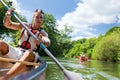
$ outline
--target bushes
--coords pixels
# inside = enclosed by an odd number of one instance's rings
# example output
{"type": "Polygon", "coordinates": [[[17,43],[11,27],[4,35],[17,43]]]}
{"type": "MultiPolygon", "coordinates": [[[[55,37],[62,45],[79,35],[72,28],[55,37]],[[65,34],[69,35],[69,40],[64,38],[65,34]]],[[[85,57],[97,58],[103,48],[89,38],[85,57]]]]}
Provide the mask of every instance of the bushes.
{"type": "Polygon", "coordinates": [[[120,55],[120,38],[119,33],[114,32],[109,35],[102,38],[103,39],[99,41],[95,47],[93,53],[92,57],[95,59],[103,60],[108,61],[118,61],[116,60],[120,59],[120,56],[117,55],[120,55]]]}

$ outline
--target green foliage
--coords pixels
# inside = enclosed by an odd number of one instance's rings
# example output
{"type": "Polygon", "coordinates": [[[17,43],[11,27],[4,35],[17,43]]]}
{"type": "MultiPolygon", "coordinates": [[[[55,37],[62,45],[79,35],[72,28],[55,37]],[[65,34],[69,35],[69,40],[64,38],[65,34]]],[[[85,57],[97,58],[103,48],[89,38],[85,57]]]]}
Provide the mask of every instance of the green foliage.
{"type": "Polygon", "coordinates": [[[116,61],[119,59],[117,57],[120,51],[119,48],[120,50],[120,38],[119,33],[115,32],[110,33],[112,34],[106,36],[100,41],[98,42],[100,43],[97,43],[94,49],[92,57],[96,59],[107,61],[116,61]]]}
{"type": "Polygon", "coordinates": [[[120,31],[120,27],[114,27],[107,31],[105,35],[101,35],[97,38],[93,38],[85,39],[84,38],[76,41],[71,42],[73,43],[73,47],[69,50],[69,54],[66,54],[65,57],[71,57],[78,56],[83,52],[85,52],[87,56],[91,56],[92,54],[92,59],[95,59],[107,61],[119,61],[120,59],[120,35],[119,37],[120,31]]]}
{"type": "MultiPolygon", "coordinates": [[[[1,35],[5,33],[6,34],[8,35],[10,31],[10,30],[5,28],[3,24],[3,19],[5,15],[6,10],[4,6],[3,6],[1,2],[0,3],[0,27],[1,31],[0,32],[0,37],[3,37],[1,35]]],[[[11,5],[11,3],[9,2],[6,3],[9,5],[11,5]]]]}
{"type": "Polygon", "coordinates": [[[120,28],[117,26],[116,26],[112,28],[107,31],[105,36],[109,35],[114,32],[119,33],[120,33],[120,28]]]}
{"type": "MultiPolygon", "coordinates": [[[[0,33],[0,37],[3,39],[5,38],[1,36],[4,34],[8,36],[12,35],[11,36],[13,37],[13,41],[15,41],[15,36],[16,38],[15,34],[16,35],[15,33],[17,33],[17,31],[6,28],[3,24],[3,19],[7,10],[6,10],[4,6],[0,3],[0,29],[1,29],[0,33]]],[[[22,17],[22,16],[15,12],[15,13],[22,21],[26,21],[26,19],[22,17]]],[[[7,3],[5,4],[8,4],[8,6],[12,6],[12,2],[11,1],[7,2],[7,0],[3,0],[7,3]]],[[[17,22],[18,22],[13,16],[12,17],[12,21],[17,22]]]]}
{"type": "Polygon", "coordinates": [[[76,41],[73,41],[74,44],[81,43],[81,44],[85,43],[87,39],[85,38],[83,38],[76,41]]]}
{"type": "MultiPolygon", "coordinates": [[[[51,41],[51,46],[47,48],[54,54],[52,55],[60,55],[58,54],[62,52],[58,49],[62,49],[60,47],[59,41],[58,43],[60,35],[58,30],[56,28],[56,22],[54,17],[53,16],[53,15],[46,13],[44,15],[44,21],[42,25],[42,27],[48,34],[51,41]]],[[[43,51],[43,55],[47,55],[44,53],[43,51]]]]}
{"type": "Polygon", "coordinates": [[[89,38],[91,39],[87,39],[85,44],[87,44],[86,47],[86,51],[83,52],[85,52],[87,56],[91,56],[93,52],[94,47],[96,44],[98,39],[96,38],[89,38]]]}
{"type": "Polygon", "coordinates": [[[60,36],[59,41],[61,45],[62,49],[61,49],[63,52],[64,57],[67,53],[68,55],[69,49],[73,48],[72,47],[71,38],[70,34],[72,31],[72,27],[67,25],[64,25],[64,29],[60,30],[60,36]]]}
{"type": "Polygon", "coordinates": [[[117,60],[120,61],[120,51],[119,51],[117,56],[117,60]]]}
{"type": "Polygon", "coordinates": [[[97,40],[97,38],[92,38],[88,39],[81,39],[75,42],[74,41],[73,48],[69,50],[69,54],[66,54],[66,57],[73,57],[77,55],[78,56],[79,56],[83,53],[81,52],[85,52],[87,56],[91,56],[92,54],[93,49],[96,44],[97,40]]]}
{"type": "MultiPolygon", "coordinates": [[[[72,45],[67,43],[70,42],[70,37],[67,35],[69,30],[70,33],[70,29],[66,26],[64,30],[63,31],[65,32],[58,31],[56,27],[57,25],[56,26],[56,21],[54,17],[53,16],[53,15],[46,13],[45,12],[44,19],[44,23],[43,21],[42,27],[48,34],[51,41],[51,46],[47,48],[51,51],[49,52],[52,52],[54,56],[63,56],[63,54],[68,52],[68,50],[71,46],[72,45]]],[[[42,50],[40,49],[39,51],[41,55],[45,55],[46,57],[46,53],[42,50]]]]}
{"type": "Polygon", "coordinates": [[[76,55],[81,56],[79,55],[83,52],[79,49],[81,49],[81,44],[75,44],[72,49],[69,50],[69,54],[66,54],[65,57],[74,57],[76,55]]]}

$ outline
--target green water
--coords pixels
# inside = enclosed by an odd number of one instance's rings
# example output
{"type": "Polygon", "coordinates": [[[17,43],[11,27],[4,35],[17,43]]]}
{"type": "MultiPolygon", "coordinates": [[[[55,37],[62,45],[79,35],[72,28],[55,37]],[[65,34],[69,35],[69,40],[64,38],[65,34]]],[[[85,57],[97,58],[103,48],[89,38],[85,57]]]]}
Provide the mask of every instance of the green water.
{"type": "MultiPolygon", "coordinates": [[[[79,63],[77,59],[71,59],[57,58],[60,62],[67,70],[75,72],[81,74],[84,80],[120,80],[120,63],[118,63],[104,62],[92,60],[85,63],[79,63]]],[[[49,58],[45,58],[46,62],[47,60],[48,66],[48,67],[46,71],[46,80],[64,80],[64,76],[62,72],[54,62],[49,58]]]]}

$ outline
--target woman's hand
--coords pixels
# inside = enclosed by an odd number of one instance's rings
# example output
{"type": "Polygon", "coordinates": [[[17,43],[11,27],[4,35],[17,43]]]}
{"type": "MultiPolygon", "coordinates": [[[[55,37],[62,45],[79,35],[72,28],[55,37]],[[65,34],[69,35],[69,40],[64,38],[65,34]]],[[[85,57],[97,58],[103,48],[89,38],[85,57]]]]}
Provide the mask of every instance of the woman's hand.
{"type": "Polygon", "coordinates": [[[12,12],[15,10],[12,8],[10,8],[6,13],[5,15],[8,16],[12,16],[12,12]]]}

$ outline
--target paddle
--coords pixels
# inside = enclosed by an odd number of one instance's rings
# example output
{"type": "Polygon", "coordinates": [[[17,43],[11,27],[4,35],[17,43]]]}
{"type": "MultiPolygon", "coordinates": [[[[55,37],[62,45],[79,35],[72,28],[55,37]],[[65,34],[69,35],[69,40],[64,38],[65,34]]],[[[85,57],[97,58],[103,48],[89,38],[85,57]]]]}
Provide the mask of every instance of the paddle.
{"type": "MultiPolygon", "coordinates": [[[[52,54],[44,45],[43,43],[40,43],[40,47],[47,53],[48,56],[49,54],[49,58],[50,56],[53,60],[63,72],[66,78],[66,80],[82,80],[82,78],[80,74],[66,70],[61,64],[52,54]]],[[[12,15],[20,22],[20,23],[30,34],[34,39],[39,40],[28,28],[28,27],[25,26],[22,22],[14,13],[14,11],[12,15]]],[[[4,0],[0,0],[4,6],[8,9],[10,8],[2,1],[4,0]]]]}
{"type": "Polygon", "coordinates": [[[27,65],[39,66],[41,64],[32,62],[25,61],[21,61],[13,59],[11,59],[0,57],[0,61],[12,62],[16,62],[21,63],[27,65]]]}

